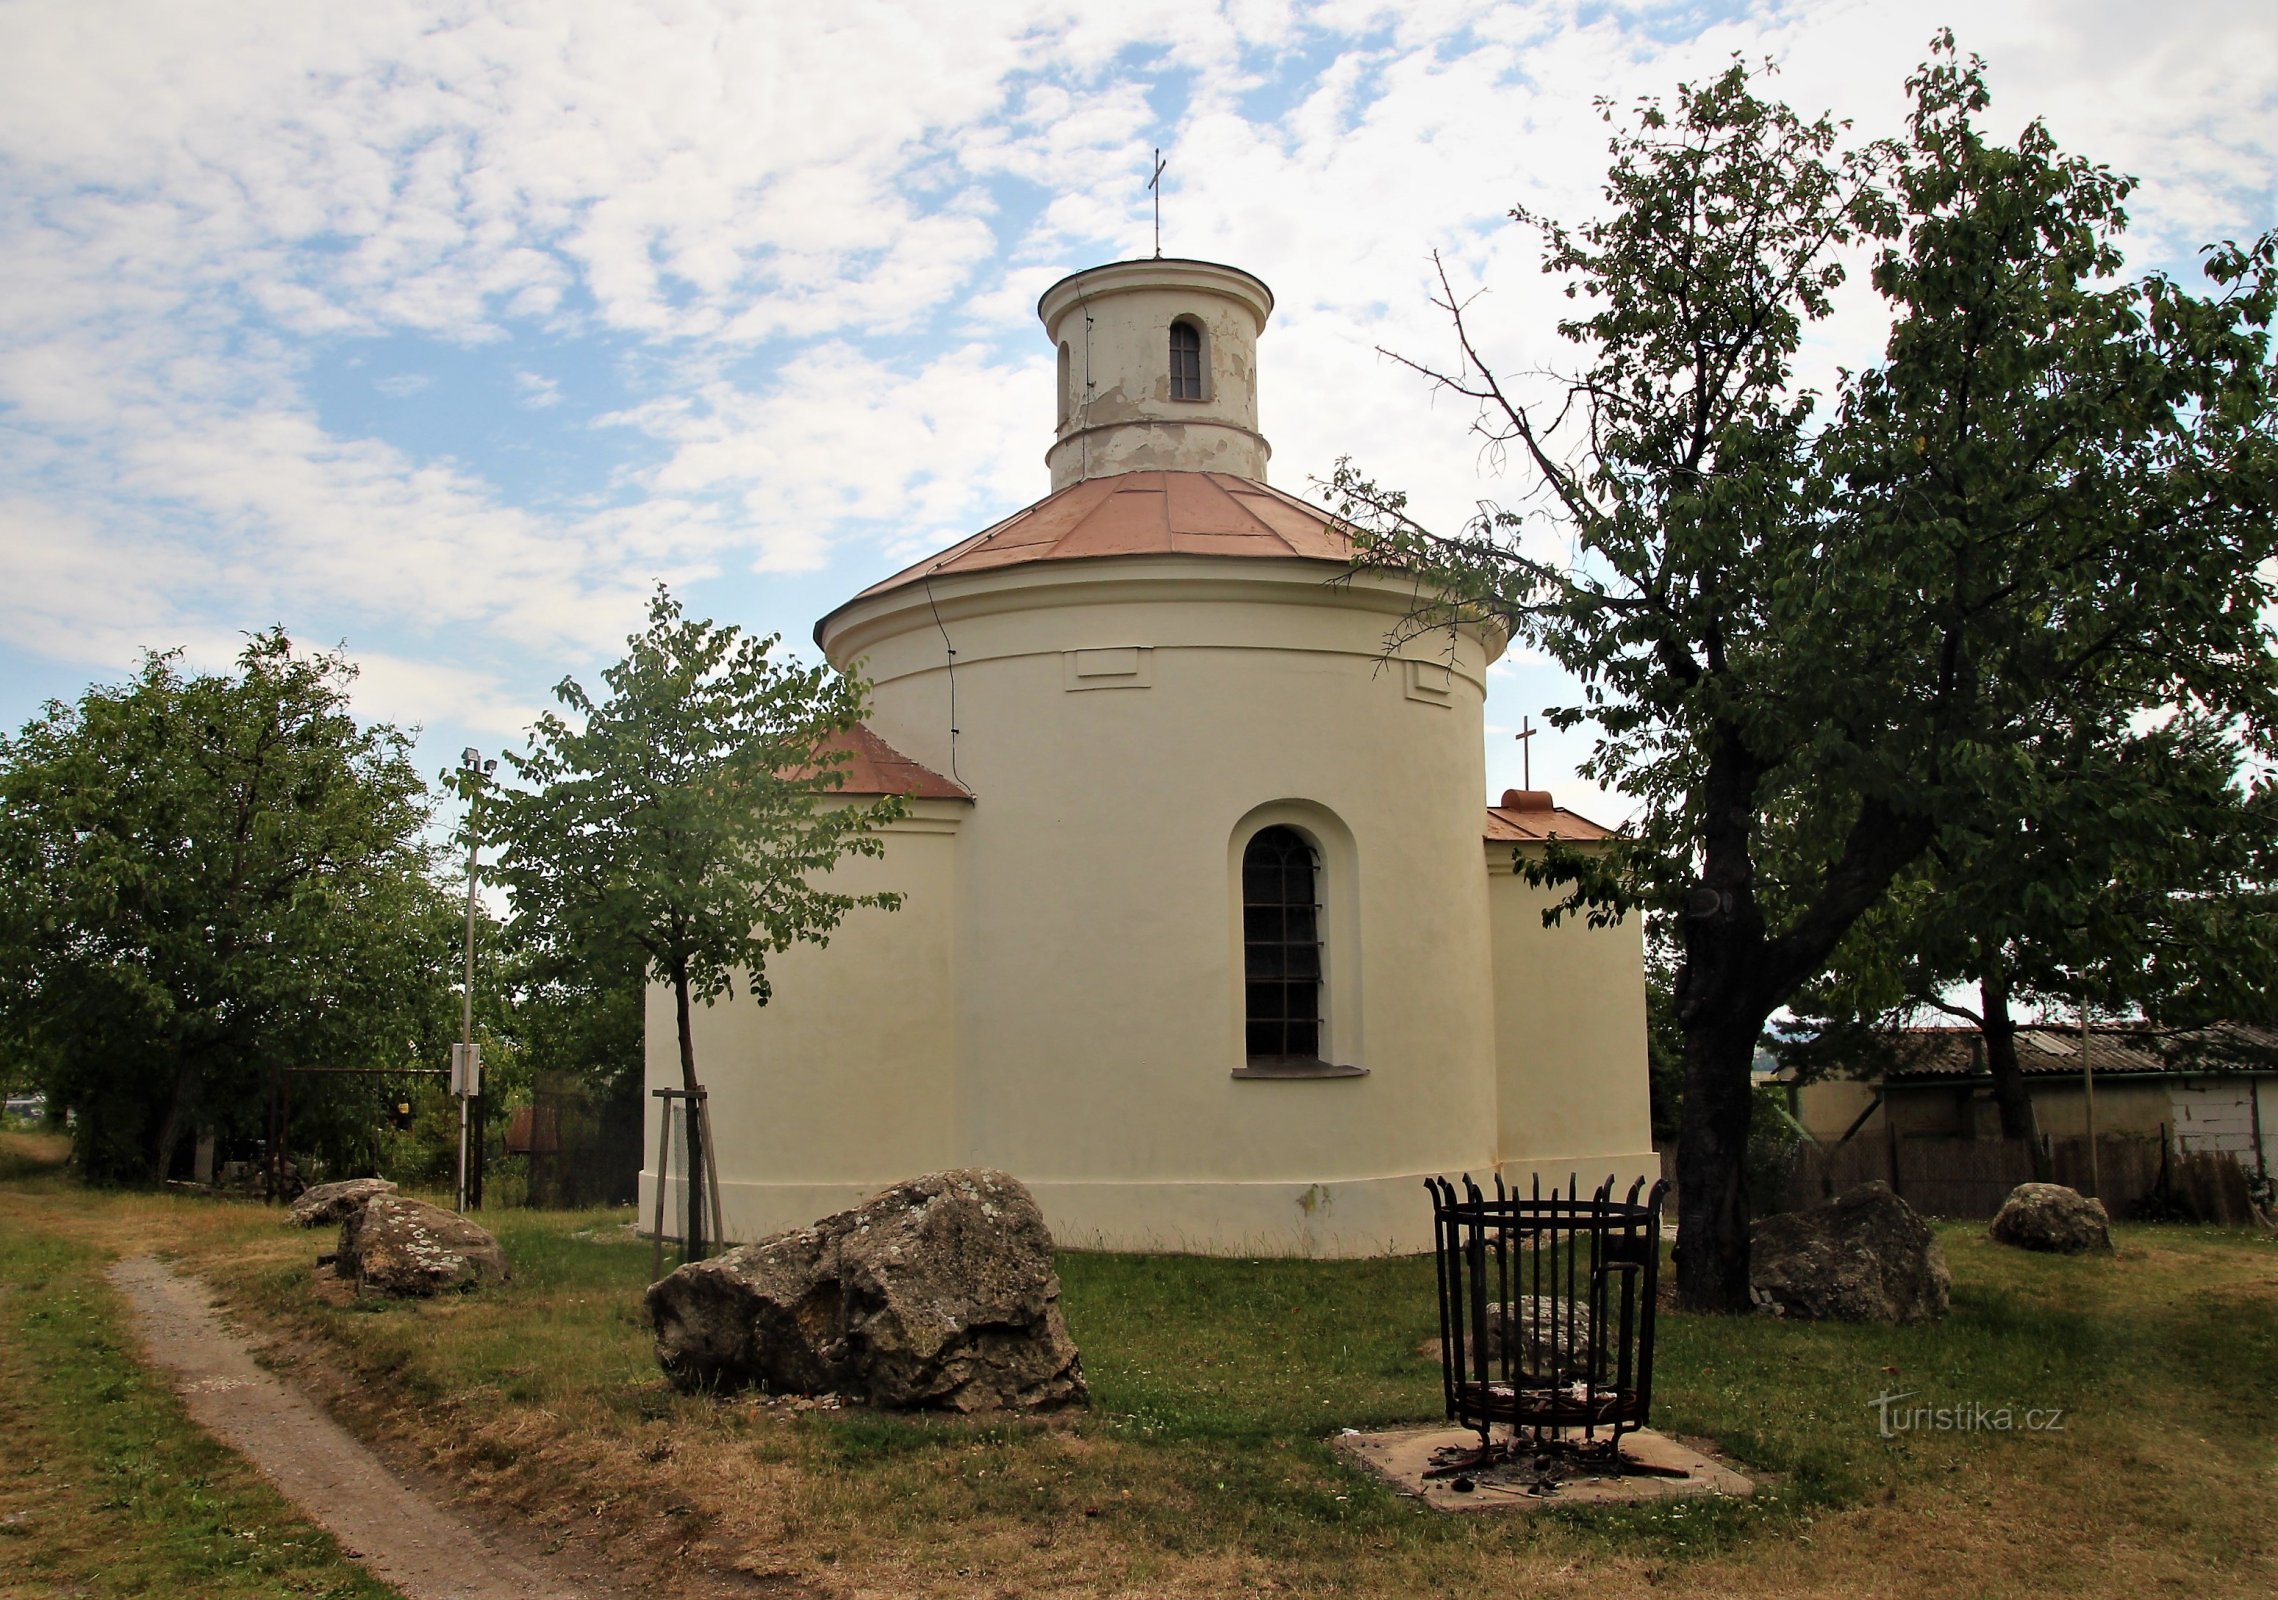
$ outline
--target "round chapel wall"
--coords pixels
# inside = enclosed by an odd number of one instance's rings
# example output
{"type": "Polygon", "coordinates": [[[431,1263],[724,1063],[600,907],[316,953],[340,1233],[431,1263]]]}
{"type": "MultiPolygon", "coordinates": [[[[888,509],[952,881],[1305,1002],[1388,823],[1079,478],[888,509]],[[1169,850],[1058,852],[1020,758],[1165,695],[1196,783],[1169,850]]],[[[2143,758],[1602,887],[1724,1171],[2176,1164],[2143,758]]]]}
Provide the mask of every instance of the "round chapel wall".
{"type": "MultiPolygon", "coordinates": [[[[1362,1254],[1429,1245],[1422,1176],[1510,1165],[1650,1161],[1643,1133],[1642,1006],[1633,942],[1576,939],[1538,955],[1506,867],[1493,890],[1482,834],[1484,678],[1502,641],[1463,629],[1384,647],[1416,599],[1409,585],[1356,572],[1349,532],[1322,510],[1266,486],[1256,355],[1274,298],[1261,279],[1220,262],[1159,259],[1102,264],[1053,283],[1037,308],[1056,355],[1050,496],[849,600],[816,631],[829,659],[874,681],[873,732],[903,756],[956,780],[887,832],[884,858],[842,862],[833,886],[904,893],[900,911],[851,916],[826,947],[796,946],[770,961],[775,1003],[713,1007],[695,1020],[720,1140],[729,1232],[741,1238],[804,1222],[918,1170],[972,1164],[1004,1167],[1031,1185],[1064,1242],[1110,1246],[1362,1254]],[[1319,911],[1319,1029],[1282,1030],[1278,1056],[1253,1057],[1245,978],[1244,848],[1268,830],[1284,863],[1308,858],[1319,911]],[[1538,972],[1608,992],[1581,1003],[1539,989],[1538,972]]],[[[651,990],[652,1077],[677,1071],[653,1046],[673,1030],[651,990]]]]}
{"type": "Polygon", "coordinates": [[[961,781],[976,797],[956,839],[954,1137],[958,1161],[1010,1170],[1034,1188],[1062,1239],[1075,1243],[1356,1252],[1425,1245],[1420,1176],[1492,1165],[1495,1119],[1494,1020],[1478,798],[1484,787],[1482,712],[1488,643],[1470,632],[1432,634],[1387,659],[1384,636],[1407,606],[1404,593],[1317,562],[1146,556],[951,574],[848,605],[824,624],[827,653],[874,680],[873,728],[902,752],[961,781]],[[1318,847],[1324,976],[1319,1076],[1253,1076],[1245,1038],[1240,862],[1249,836],[1279,823],[1318,847]]]}

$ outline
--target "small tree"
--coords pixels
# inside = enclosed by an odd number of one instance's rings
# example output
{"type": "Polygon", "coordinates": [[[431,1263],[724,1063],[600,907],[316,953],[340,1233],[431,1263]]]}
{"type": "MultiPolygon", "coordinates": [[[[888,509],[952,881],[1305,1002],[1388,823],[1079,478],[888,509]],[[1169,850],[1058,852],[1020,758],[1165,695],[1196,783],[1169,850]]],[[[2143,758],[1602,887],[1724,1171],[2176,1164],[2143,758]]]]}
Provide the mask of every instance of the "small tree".
{"type": "MultiPolygon", "coordinates": [[[[245,1137],[267,1132],[265,1110],[288,1064],[406,1067],[416,1039],[441,1017],[449,991],[427,936],[440,895],[427,876],[427,797],[399,729],[357,724],[346,703],[354,668],[340,655],[300,653],[280,629],[250,639],[233,674],[184,674],[177,654],[151,654],[130,683],[89,689],[76,704],[52,703],[13,739],[0,739],[0,877],[9,909],[0,931],[0,1030],[27,1056],[55,1106],[76,1111],[75,1151],[85,1173],[97,1179],[166,1178],[182,1143],[202,1124],[245,1137]]],[[[328,1087],[311,1084],[303,1109],[323,1115],[328,1087]]],[[[362,1092],[333,1087],[328,1097],[364,1103],[362,1092]]]]}
{"type": "Polygon", "coordinates": [[[1843,153],[1837,127],[1759,98],[1741,65],[1615,134],[1605,219],[1571,229],[1542,221],[1547,263],[1585,310],[1560,328],[1584,353],[1581,370],[1541,402],[1500,379],[1472,342],[1451,289],[1462,366],[1426,375],[1476,402],[1489,448],[1516,456],[1540,494],[1443,537],[1417,524],[1402,497],[1343,467],[1336,483],[1374,561],[1418,573],[1455,614],[1495,616],[1579,675],[1583,702],[1552,713],[1559,727],[1594,720],[1601,734],[1585,771],[1638,797],[1644,814],[1629,839],[1597,860],[1553,852],[1543,865],[1571,887],[1564,908],[1609,917],[1643,904],[1675,918],[1684,951],[1674,998],[1686,1055],[1679,1161],[1679,1294],[1696,1308],[1748,1305],[1746,1163],[1750,1061],[1767,1019],[1824,969],[1840,941],[1949,826],[1980,827],[2003,800],[2017,743],[2119,706],[2149,714],[2186,705],[2266,749],[2278,719],[2278,679],[2266,630],[2278,484],[2266,332],[2278,291],[2278,237],[2208,252],[2212,295],[2118,277],[2126,179],[2060,151],[2037,122],[2007,147],[1985,137],[1983,71],[1943,34],[1914,78],[1908,137],[1843,153]],[[1843,377],[1830,407],[1794,380],[1805,327],[1830,313],[1844,245],[1872,248],[1872,280],[1891,320],[1882,362],[1843,377]],[[1572,561],[1544,560],[1526,536],[1533,521],[1565,537],[1572,561]]]}
{"type": "MultiPolygon", "coordinates": [[[[690,1006],[734,994],[740,973],[749,1000],[764,1005],[771,995],[765,958],[803,940],[823,943],[848,912],[863,905],[895,909],[899,895],[835,893],[820,882],[845,855],[882,855],[881,827],[904,812],[899,796],[857,804],[837,800],[844,760],[831,745],[864,715],[863,686],[824,667],[787,664],[770,655],[779,640],[687,619],[662,584],[651,600],[647,629],[628,638],[628,654],[602,675],[610,693],[600,701],[566,678],[555,693],[577,724],[548,711],[532,729],[528,754],[506,756],[520,786],[503,785],[488,828],[501,845],[495,876],[510,890],[523,943],[555,950],[563,962],[602,972],[623,971],[630,959],[672,993],[682,1087],[700,1092],[690,1006]]],[[[686,1244],[691,1257],[703,1251],[704,1138],[696,1101],[690,1101],[686,1244]]]]}

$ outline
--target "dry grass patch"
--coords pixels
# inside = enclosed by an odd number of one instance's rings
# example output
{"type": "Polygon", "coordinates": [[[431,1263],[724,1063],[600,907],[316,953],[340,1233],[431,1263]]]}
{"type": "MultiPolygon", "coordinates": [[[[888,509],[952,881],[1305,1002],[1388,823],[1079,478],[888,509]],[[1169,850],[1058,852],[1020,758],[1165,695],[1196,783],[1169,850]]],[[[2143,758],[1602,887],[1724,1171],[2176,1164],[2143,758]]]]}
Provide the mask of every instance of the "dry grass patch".
{"type": "Polygon", "coordinates": [[[327,1303],[313,1291],[309,1264],[324,1242],[252,1209],[155,1197],[75,1197],[0,1189],[11,1219],[88,1238],[166,1243],[253,1317],[290,1335],[304,1373],[330,1372],[336,1408],[388,1448],[447,1472],[472,1504],[545,1539],[591,1545],[662,1593],[897,1595],[1632,1593],[1674,1584],[1707,1595],[2271,1593],[2278,1585],[2278,1242],[2239,1231],[2123,1228],[2114,1260],[2038,1259],[1986,1245],[1974,1227],[1944,1230],[1957,1281],[1955,1314],[1936,1329],[1859,1329],[1678,1316],[1663,1323],[1658,1422],[1709,1441],[1773,1484],[1760,1500],[1453,1519],[1424,1512],[1339,1463],[1323,1441],[1334,1429],[1434,1419],[1438,1370],[1414,1350],[1434,1330],[1429,1262],[1257,1262],[1072,1254],[1062,1258],[1067,1313],[1095,1391],[1089,1414],[1042,1422],[986,1423],[676,1395],[656,1372],[639,1306],[649,1253],[615,1215],[492,1214],[517,1274],[502,1290],[427,1304],[327,1303]],[[1904,1389],[1931,1403],[2064,1408],[2062,1432],[1877,1432],[1874,1396],[1904,1389]]]}

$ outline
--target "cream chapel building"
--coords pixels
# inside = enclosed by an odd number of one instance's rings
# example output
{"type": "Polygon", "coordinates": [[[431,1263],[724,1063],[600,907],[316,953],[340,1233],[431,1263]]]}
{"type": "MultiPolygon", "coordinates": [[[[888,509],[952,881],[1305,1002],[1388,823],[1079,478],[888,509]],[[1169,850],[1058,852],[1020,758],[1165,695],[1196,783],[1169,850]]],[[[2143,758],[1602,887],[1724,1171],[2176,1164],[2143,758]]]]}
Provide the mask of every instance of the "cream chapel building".
{"type": "MultiPolygon", "coordinates": [[[[1596,1182],[1651,1174],[1640,929],[1541,925],[1546,895],[1513,874],[1513,853],[1605,834],[1537,791],[1485,806],[1484,678],[1505,640],[1468,627],[1385,652],[1412,586],[1353,570],[1333,516],[1267,484],[1255,355],[1274,302],[1265,283],[1223,264],[1157,259],[1098,266],[1053,284],[1038,307],[1059,363],[1049,495],[1004,521],[853,596],[819,622],[815,637],[833,665],[873,680],[873,715],[849,746],[848,791],[910,796],[882,858],[849,860],[833,881],[907,896],[898,912],[856,911],[829,940],[772,958],[773,1003],[722,1002],[695,1017],[697,1059],[711,1102],[727,1235],[742,1240],[811,1221],[907,1176],[961,1165],[1004,1169],[1029,1186],[1064,1245],[1343,1256],[1429,1248],[1428,1174],[1596,1182]]],[[[678,1085],[670,995],[651,990],[648,1082],[678,1085]]],[[[642,1218],[655,1200],[658,1100],[650,1098],[642,1218]]]]}

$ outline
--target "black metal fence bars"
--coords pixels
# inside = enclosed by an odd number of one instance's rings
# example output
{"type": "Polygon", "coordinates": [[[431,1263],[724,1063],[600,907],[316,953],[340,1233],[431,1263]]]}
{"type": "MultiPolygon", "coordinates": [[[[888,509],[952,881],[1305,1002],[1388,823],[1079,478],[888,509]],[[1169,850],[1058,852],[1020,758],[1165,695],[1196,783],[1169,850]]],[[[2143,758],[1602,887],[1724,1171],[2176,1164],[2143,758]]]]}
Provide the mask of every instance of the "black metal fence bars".
{"type": "Polygon", "coordinates": [[[1570,1179],[1565,1193],[1507,1189],[1499,1176],[1491,1198],[1465,1175],[1462,1198],[1445,1178],[1426,1180],[1433,1197],[1445,1398],[1449,1420],[1478,1431],[1482,1455],[1493,1453],[1492,1427],[1508,1425],[1511,1441],[1538,1450],[1558,1442],[1562,1431],[1580,1429],[1585,1446],[1617,1453],[1621,1435],[1645,1426],[1651,1399],[1661,1210],[1667,1184],[1659,1181],[1641,1201],[1642,1177],[1618,1200],[1612,1177],[1586,1197],[1570,1179]]]}

